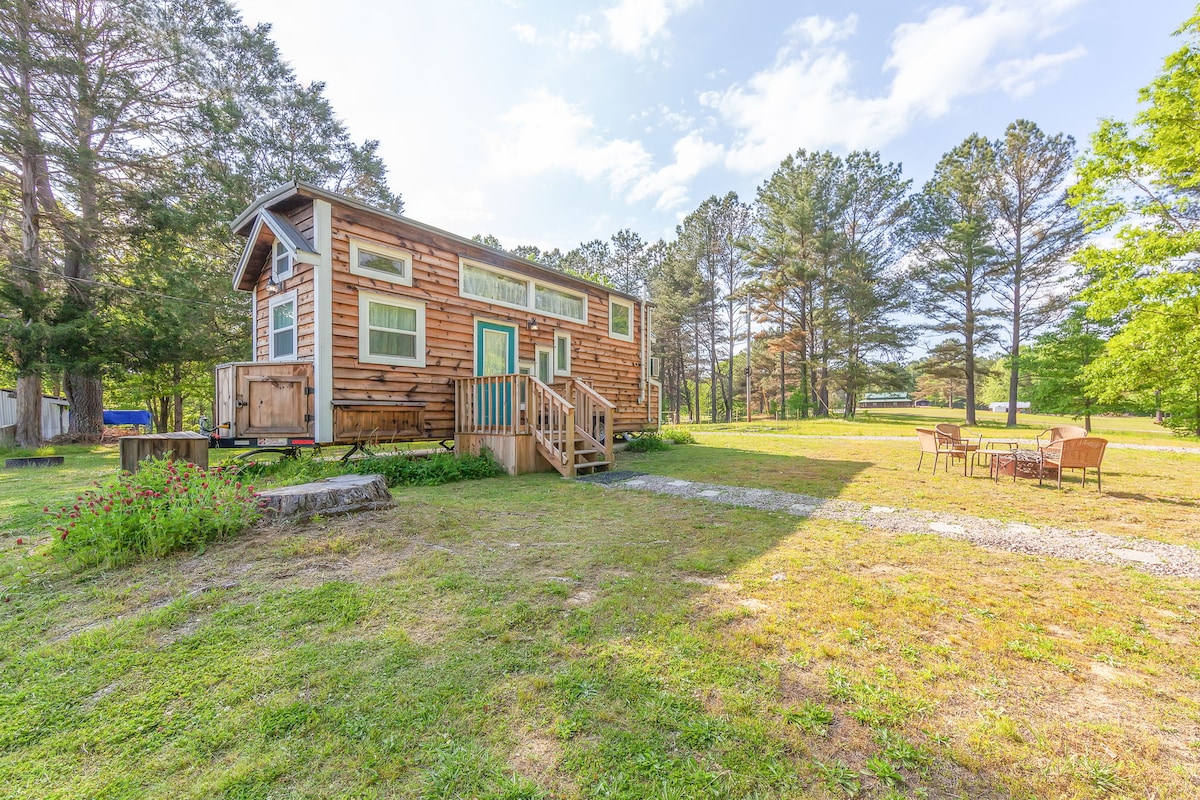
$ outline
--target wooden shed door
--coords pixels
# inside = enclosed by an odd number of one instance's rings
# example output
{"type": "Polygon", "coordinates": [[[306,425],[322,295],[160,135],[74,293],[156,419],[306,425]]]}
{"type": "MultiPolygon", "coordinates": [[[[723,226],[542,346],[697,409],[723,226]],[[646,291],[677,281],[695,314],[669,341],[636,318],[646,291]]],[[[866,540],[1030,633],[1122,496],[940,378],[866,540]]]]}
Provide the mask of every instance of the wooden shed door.
{"type": "Polygon", "coordinates": [[[238,414],[238,429],[246,436],[306,436],[309,432],[309,424],[306,418],[308,380],[306,376],[261,376],[243,375],[239,381],[238,414]]]}

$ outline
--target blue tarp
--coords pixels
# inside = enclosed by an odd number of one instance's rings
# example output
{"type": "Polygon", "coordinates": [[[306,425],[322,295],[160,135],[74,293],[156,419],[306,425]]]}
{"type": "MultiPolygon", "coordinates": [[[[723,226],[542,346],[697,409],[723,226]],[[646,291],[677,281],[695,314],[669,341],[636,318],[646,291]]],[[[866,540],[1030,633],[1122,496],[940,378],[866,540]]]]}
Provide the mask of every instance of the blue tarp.
{"type": "Polygon", "coordinates": [[[144,426],[148,428],[151,424],[151,415],[149,411],[139,410],[105,410],[103,413],[103,424],[108,425],[137,425],[144,426]]]}

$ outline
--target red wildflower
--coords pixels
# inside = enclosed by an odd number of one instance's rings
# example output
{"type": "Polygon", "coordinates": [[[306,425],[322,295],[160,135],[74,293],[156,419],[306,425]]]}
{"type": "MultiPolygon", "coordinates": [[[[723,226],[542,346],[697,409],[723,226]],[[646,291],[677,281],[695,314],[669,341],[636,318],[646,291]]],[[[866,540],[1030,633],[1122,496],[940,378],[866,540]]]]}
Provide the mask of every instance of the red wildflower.
{"type": "Polygon", "coordinates": [[[61,535],[61,539],[65,541],[67,539],[67,535],[69,535],[65,532],[64,531],[61,535]]]}
{"type": "Polygon", "coordinates": [[[18,545],[23,545],[23,538],[17,538],[16,543],[18,545]]]}

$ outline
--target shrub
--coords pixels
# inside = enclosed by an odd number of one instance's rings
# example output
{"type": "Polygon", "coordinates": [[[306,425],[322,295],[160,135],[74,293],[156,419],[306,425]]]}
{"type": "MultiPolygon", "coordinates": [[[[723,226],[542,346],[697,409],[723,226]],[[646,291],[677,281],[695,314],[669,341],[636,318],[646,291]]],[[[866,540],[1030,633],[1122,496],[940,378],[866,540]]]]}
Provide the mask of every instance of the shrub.
{"type": "Polygon", "coordinates": [[[678,426],[663,426],[659,432],[662,438],[673,441],[676,445],[689,444],[694,444],[696,440],[693,434],[686,429],[678,426]]]}
{"type": "Polygon", "coordinates": [[[459,481],[494,477],[505,474],[505,470],[496,460],[490,451],[484,450],[480,455],[444,453],[436,453],[428,456],[416,457],[404,453],[382,456],[374,456],[346,463],[346,471],[361,474],[379,474],[383,476],[389,487],[423,485],[430,486],[459,481]]]}
{"type": "Polygon", "coordinates": [[[114,565],[146,557],[158,557],[180,549],[204,546],[207,542],[232,536],[255,522],[262,514],[252,486],[244,485],[232,469],[219,467],[206,470],[193,464],[157,459],[144,462],[136,474],[125,473],[103,487],[77,496],[75,504],[50,513],[55,532],[54,551],[84,565],[104,563],[114,565]]]}
{"type": "Polygon", "coordinates": [[[656,433],[646,433],[629,441],[626,448],[626,452],[641,453],[654,452],[668,449],[670,445],[664,440],[662,436],[656,433]]]}

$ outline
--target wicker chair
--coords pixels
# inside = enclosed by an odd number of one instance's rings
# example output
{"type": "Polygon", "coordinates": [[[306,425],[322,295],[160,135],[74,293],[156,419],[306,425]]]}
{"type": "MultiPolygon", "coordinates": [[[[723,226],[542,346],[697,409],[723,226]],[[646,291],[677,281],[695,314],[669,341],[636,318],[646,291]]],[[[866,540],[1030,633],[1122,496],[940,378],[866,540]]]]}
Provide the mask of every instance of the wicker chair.
{"type": "MultiPolygon", "coordinates": [[[[1096,471],[1098,493],[1102,491],[1101,465],[1108,440],[1097,437],[1065,439],[1039,449],[1041,472],[1047,467],[1056,467],[1058,473],[1057,486],[1061,489],[1063,469],[1083,469],[1082,486],[1086,487],[1086,472],[1090,467],[1096,471]]],[[[1039,485],[1043,481],[1039,473],[1039,485]]]]}
{"type": "Polygon", "coordinates": [[[980,450],[982,442],[982,434],[973,441],[962,436],[960,426],[947,423],[935,425],[935,432],[944,451],[949,451],[949,457],[946,468],[948,472],[950,459],[961,458],[964,462],[964,476],[967,475],[968,462],[973,475],[975,455],[980,450]]]}
{"type": "Polygon", "coordinates": [[[1076,426],[1066,425],[1049,427],[1036,436],[1037,447],[1039,451],[1045,447],[1053,445],[1060,441],[1085,438],[1088,434],[1084,428],[1076,426]],[[1044,446],[1042,442],[1044,436],[1048,439],[1044,446]]]}
{"type": "Polygon", "coordinates": [[[918,465],[918,473],[923,463],[924,455],[928,453],[934,456],[933,471],[936,475],[937,462],[941,455],[946,455],[948,463],[952,451],[949,446],[943,446],[940,438],[935,430],[924,428],[917,428],[916,431],[921,453],[918,465]]]}

